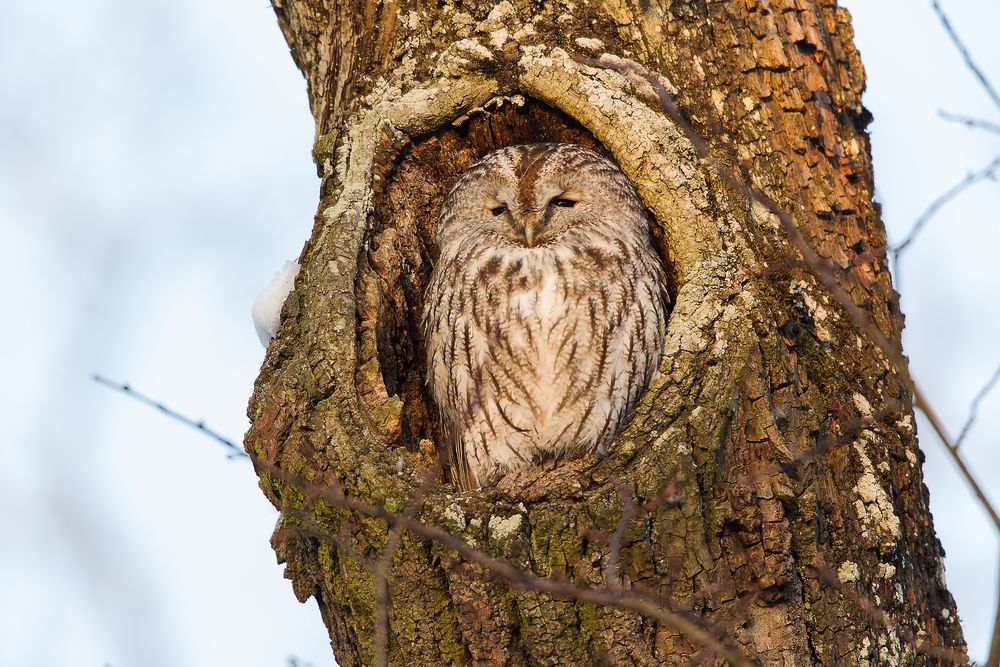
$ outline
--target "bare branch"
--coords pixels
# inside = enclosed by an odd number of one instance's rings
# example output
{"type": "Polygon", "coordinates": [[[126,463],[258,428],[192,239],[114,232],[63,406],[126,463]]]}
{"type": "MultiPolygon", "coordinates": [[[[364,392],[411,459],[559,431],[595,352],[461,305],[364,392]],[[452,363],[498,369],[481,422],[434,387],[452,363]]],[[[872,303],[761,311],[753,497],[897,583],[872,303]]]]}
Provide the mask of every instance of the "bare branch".
{"type": "MultiPolygon", "coordinates": [[[[857,327],[864,333],[887,358],[905,385],[914,392],[915,406],[926,414],[959,469],[996,526],[1000,531],[1000,517],[965,464],[919,387],[910,375],[907,360],[899,346],[885,335],[867,312],[857,306],[836,278],[841,268],[818,255],[795,224],[791,216],[767,195],[748,185],[711,154],[708,144],[698,134],[685,117],[660,78],[634,61],[622,58],[597,59],[576,55],[574,60],[586,65],[638,76],[651,85],[661,108],[682,130],[695,148],[700,158],[733,190],[760,204],[778,218],[806,263],[857,327]]],[[[990,176],[1000,165],[999,156],[982,173],[989,170],[990,176]]]]}
{"type": "Polygon", "coordinates": [[[753,663],[736,649],[725,644],[687,615],[673,611],[631,592],[618,592],[535,576],[509,563],[491,557],[466,543],[463,539],[436,526],[425,524],[401,514],[392,513],[383,507],[374,507],[343,493],[339,486],[318,486],[258,459],[254,458],[256,465],[270,475],[292,486],[312,499],[325,501],[363,516],[384,520],[392,526],[401,525],[403,529],[455,551],[466,561],[479,565],[496,577],[519,589],[545,593],[557,598],[567,599],[634,612],[672,629],[694,643],[711,649],[737,667],[753,667],[753,663]]]}
{"type": "Polygon", "coordinates": [[[748,185],[724,164],[712,155],[708,144],[689,123],[660,78],[634,61],[622,58],[595,59],[576,55],[573,60],[587,65],[639,76],[653,87],[659,105],[682,130],[695,149],[702,161],[712,167],[716,174],[732,189],[743,196],[763,206],[780,221],[793,244],[802,256],[803,260],[853,321],[887,357],[906,384],[912,384],[906,359],[900,347],[888,338],[875,323],[869,314],[855,304],[848,293],[837,281],[837,275],[844,272],[839,266],[819,256],[801,232],[790,215],[768,195],[748,185]]]}
{"type": "MultiPolygon", "coordinates": [[[[388,663],[389,633],[389,608],[390,600],[388,580],[393,557],[397,549],[405,528],[404,522],[398,522],[391,528],[379,558],[372,569],[375,580],[376,615],[374,637],[375,652],[374,663],[377,667],[385,667],[388,663]]],[[[419,512],[432,481],[430,474],[425,474],[423,483],[408,503],[402,516],[410,521],[419,512]]]]}
{"type": "Polygon", "coordinates": [[[635,513],[635,508],[631,488],[619,480],[616,486],[623,505],[623,511],[617,526],[609,541],[609,552],[607,557],[605,578],[608,589],[618,593],[622,589],[621,580],[621,575],[618,567],[619,559],[625,532],[627,528],[632,521],[635,513]]]}
{"type": "Polygon", "coordinates": [[[229,451],[226,457],[231,459],[248,457],[247,453],[231,440],[210,428],[201,420],[194,420],[143,394],[134,389],[128,384],[119,383],[115,382],[95,373],[91,377],[94,381],[107,387],[120,392],[140,402],[156,409],[167,416],[185,425],[195,429],[223,444],[229,451]]]}
{"type": "Polygon", "coordinates": [[[971,129],[979,129],[995,133],[1000,134],[1000,124],[985,120],[961,114],[957,114],[942,110],[938,110],[939,116],[946,121],[963,125],[971,129]]]}
{"type": "MultiPolygon", "coordinates": [[[[232,442],[206,426],[181,414],[124,384],[115,383],[95,373],[93,380],[159,410],[163,414],[212,437],[235,451],[230,457],[250,457],[256,465],[275,477],[304,490],[312,500],[323,500],[362,515],[385,520],[392,528],[378,560],[374,561],[353,547],[347,536],[336,536],[317,524],[311,514],[291,507],[283,507],[282,512],[307,524],[309,535],[330,541],[373,573],[376,585],[375,665],[387,664],[388,640],[388,571],[394,553],[405,530],[455,550],[466,560],[483,566],[494,575],[521,589],[547,593],[553,596],[631,611],[656,621],[676,631],[691,641],[712,651],[739,667],[754,667],[752,663],[736,649],[725,644],[684,614],[667,609],[645,595],[624,592],[614,576],[615,590],[605,590],[537,577],[475,549],[456,536],[436,527],[423,524],[413,519],[433,478],[425,474],[424,484],[408,505],[403,514],[394,514],[382,507],[375,507],[345,496],[338,487],[331,489],[316,486],[291,476],[236,447],[232,442]]],[[[625,511],[612,539],[609,557],[609,573],[615,572],[625,529],[637,513],[629,490],[624,486],[625,511]]],[[[682,502],[671,485],[638,509],[644,514],[662,505],[682,502]]],[[[303,534],[300,527],[284,527],[278,536],[303,534]]]]}
{"type": "Polygon", "coordinates": [[[937,213],[943,207],[977,182],[988,179],[995,179],[997,171],[1000,167],[1000,156],[993,159],[988,165],[978,171],[970,173],[932,202],[917,219],[904,239],[892,249],[894,269],[897,267],[900,255],[909,247],[924,227],[937,213]]]}
{"type": "MultiPolygon", "coordinates": [[[[792,457],[788,460],[759,467],[747,476],[748,484],[753,485],[762,480],[779,472],[791,473],[798,468],[805,466],[821,456],[845,446],[855,443],[864,429],[875,428],[884,420],[898,414],[903,405],[901,400],[893,400],[886,404],[884,408],[866,419],[856,419],[841,425],[843,433],[837,437],[827,431],[821,431],[817,434],[815,446],[804,450],[791,450],[792,457]]],[[[790,448],[792,443],[786,443],[790,448]]]]}
{"type": "MultiPolygon", "coordinates": [[[[998,587],[996,615],[988,657],[984,667],[1000,667],[1000,585],[998,587]]],[[[998,584],[1000,584],[1000,577],[998,577],[998,584]]]]}
{"type": "Polygon", "coordinates": [[[954,461],[968,484],[988,514],[996,529],[1000,532],[1000,516],[986,496],[982,488],[965,463],[958,450],[948,435],[942,422],[923,394],[919,387],[915,385],[914,388],[915,407],[919,408],[925,415],[954,461]]]}
{"type": "Polygon", "coordinates": [[[1000,109],[1000,96],[974,61],[969,51],[952,26],[950,21],[937,0],[931,0],[931,5],[938,17],[945,31],[960,53],[967,67],[979,82],[981,86],[997,108],[1000,109]]]}
{"type": "Polygon", "coordinates": [[[979,403],[987,396],[1000,380],[1000,366],[998,366],[991,377],[976,395],[971,403],[968,416],[954,444],[954,448],[958,449],[961,445],[977,419],[979,403]]]}

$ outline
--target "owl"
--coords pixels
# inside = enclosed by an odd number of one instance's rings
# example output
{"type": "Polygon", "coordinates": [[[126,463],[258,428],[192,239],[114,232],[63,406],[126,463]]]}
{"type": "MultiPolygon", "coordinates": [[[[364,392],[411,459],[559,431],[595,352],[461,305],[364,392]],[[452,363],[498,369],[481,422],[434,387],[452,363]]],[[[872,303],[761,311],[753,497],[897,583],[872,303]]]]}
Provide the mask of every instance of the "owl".
{"type": "Polygon", "coordinates": [[[578,145],[548,143],[505,147],[487,155],[464,172],[444,200],[436,232],[439,254],[425,296],[422,324],[426,355],[427,386],[440,412],[443,435],[450,454],[454,484],[461,489],[474,489],[502,472],[535,465],[544,460],[605,453],[653,377],[662,354],[669,303],[664,267],[653,247],[644,207],[629,180],[611,161],[578,145]]]}

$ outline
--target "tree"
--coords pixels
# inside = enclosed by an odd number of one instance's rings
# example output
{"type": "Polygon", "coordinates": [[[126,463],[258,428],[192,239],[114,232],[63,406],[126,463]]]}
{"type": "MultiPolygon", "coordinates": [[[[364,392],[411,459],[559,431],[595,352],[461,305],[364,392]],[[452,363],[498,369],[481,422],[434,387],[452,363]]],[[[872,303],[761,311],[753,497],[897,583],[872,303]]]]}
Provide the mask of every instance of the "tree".
{"type": "Polygon", "coordinates": [[[340,664],[682,664],[751,658],[765,664],[928,664],[964,660],[965,648],[930,517],[912,413],[912,386],[900,348],[901,318],[887,268],[885,232],[872,197],[872,170],[861,96],[865,79],[846,11],[822,0],[636,3],[394,3],[275,0],[274,7],[296,63],[305,76],[316,129],[314,157],[323,179],[314,233],[301,254],[302,269],[255,388],[246,443],[268,497],[283,513],[272,542],[300,599],[316,596],[340,664]],[[674,302],[662,371],[607,458],[566,462],[506,477],[496,487],[456,494],[440,466],[434,409],[424,390],[419,320],[423,293],[435,255],[432,236],[438,204],[457,175],[479,156],[502,145],[538,141],[573,141],[608,153],[632,179],[655,220],[656,236],[672,276],[674,302]]]}

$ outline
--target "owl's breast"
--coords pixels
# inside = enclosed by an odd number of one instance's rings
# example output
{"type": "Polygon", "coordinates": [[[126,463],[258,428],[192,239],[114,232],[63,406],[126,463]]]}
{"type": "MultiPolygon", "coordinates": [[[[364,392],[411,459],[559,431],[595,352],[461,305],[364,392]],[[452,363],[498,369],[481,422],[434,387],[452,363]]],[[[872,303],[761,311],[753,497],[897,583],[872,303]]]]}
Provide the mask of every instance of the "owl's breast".
{"type": "Polygon", "coordinates": [[[594,336],[603,325],[604,314],[590,308],[593,281],[570,280],[572,256],[568,249],[544,249],[532,250],[509,280],[506,313],[500,317],[504,338],[498,349],[501,363],[519,369],[519,386],[513,388],[520,398],[510,407],[531,423],[535,438],[540,444],[554,442],[570,423],[579,419],[578,401],[584,396],[579,390],[594,373],[594,336]]]}

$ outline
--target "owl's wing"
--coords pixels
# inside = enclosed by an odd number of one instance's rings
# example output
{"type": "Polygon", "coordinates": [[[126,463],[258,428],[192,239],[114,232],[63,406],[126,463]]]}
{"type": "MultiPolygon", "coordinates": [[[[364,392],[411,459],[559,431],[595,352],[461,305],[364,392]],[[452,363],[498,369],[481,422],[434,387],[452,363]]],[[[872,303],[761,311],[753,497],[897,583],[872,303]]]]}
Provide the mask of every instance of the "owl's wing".
{"type": "Polygon", "coordinates": [[[438,409],[441,438],[441,454],[454,486],[459,490],[476,489],[477,483],[469,465],[458,422],[461,417],[453,412],[459,407],[448,399],[447,387],[454,369],[446,362],[449,347],[455,344],[451,337],[455,334],[443,323],[450,321],[451,298],[453,289],[452,283],[442,280],[441,276],[454,275],[455,267],[439,262],[432,277],[425,296],[425,304],[422,325],[427,363],[426,383],[438,409]]]}

